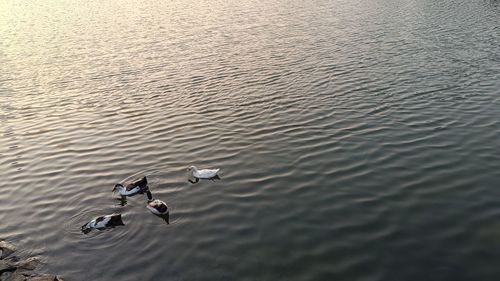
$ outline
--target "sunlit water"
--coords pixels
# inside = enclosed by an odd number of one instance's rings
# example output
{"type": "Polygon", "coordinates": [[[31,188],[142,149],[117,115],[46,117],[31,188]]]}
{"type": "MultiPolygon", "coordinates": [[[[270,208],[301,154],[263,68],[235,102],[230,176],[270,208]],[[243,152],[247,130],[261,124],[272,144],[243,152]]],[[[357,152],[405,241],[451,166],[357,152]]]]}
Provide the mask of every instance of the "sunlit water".
{"type": "Polygon", "coordinates": [[[0,236],[17,244],[27,254],[41,255],[46,263],[41,269],[63,275],[68,280],[412,280],[500,280],[500,2],[491,0],[448,0],[436,1],[392,0],[244,1],[64,0],[29,1],[0,0],[0,236]],[[115,183],[147,174],[153,194],[171,206],[170,226],[148,212],[143,195],[131,197],[123,208],[110,191],[115,183]],[[125,227],[82,235],[80,226],[96,215],[123,212],[125,227]],[[186,168],[191,164],[222,168],[221,180],[189,184],[186,168]]]}

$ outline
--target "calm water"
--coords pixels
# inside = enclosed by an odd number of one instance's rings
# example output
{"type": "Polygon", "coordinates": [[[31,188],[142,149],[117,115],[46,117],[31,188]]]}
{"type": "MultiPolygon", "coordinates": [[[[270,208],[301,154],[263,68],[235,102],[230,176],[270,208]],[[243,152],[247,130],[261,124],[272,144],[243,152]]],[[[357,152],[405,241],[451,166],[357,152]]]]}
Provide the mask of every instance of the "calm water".
{"type": "Polygon", "coordinates": [[[46,264],[42,270],[58,273],[70,280],[416,280],[500,280],[500,2],[492,0],[308,0],[304,1],[84,0],[0,0],[0,177],[0,237],[9,239],[30,254],[40,254],[46,264]],[[148,212],[143,195],[130,198],[123,208],[110,191],[115,183],[147,174],[153,193],[171,207],[170,226],[148,212]],[[126,227],[83,235],[78,228],[92,217],[113,212],[123,212],[126,227]],[[220,181],[189,184],[186,168],[191,164],[222,168],[220,181]]]}

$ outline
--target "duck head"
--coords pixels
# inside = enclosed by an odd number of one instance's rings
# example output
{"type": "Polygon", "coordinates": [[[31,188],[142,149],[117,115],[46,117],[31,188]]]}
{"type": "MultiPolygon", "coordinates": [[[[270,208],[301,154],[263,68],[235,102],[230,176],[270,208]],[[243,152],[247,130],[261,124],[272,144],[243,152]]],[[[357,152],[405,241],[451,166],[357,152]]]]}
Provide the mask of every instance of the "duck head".
{"type": "Polygon", "coordinates": [[[197,169],[197,167],[193,165],[193,166],[188,167],[188,169],[186,170],[191,171],[196,171],[197,169]]]}
{"type": "Polygon", "coordinates": [[[148,189],[146,193],[148,201],[149,202],[153,201],[153,198],[151,193],[148,189]]]}
{"type": "Polygon", "coordinates": [[[92,229],[88,224],[87,222],[86,224],[82,225],[81,230],[84,234],[88,234],[92,229]]]}
{"type": "Polygon", "coordinates": [[[112,192],[116,191],[117,190],[123,189],[124,188],[122,184],[116,184],[113,189],[112,192]]]}

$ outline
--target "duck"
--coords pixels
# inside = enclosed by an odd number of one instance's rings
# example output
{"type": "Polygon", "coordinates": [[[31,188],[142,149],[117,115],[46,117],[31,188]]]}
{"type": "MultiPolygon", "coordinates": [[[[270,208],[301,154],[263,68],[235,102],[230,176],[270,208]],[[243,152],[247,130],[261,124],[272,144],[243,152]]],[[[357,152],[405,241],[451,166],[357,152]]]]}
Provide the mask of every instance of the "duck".
{"type": "Polygon", "coordinates": [[[113,189],[112,191],[118,190],[118,193],[122,196],[132,196],[137,194],[138,193],[143,192],[148,189],[148,182],[146,176],[145,176],[141,179],[136,181],[130,182],[128,182],[125,186],[121,184],[116,184],[113,189]]]}
{"type": "Polygon", "coordinates": [[[168,225],[169,223],[169,210],[167,205],[164,201],[157,199],[153,199],[152,193],[149,190],[146,192],[148,201],[147,200],[146,208],[148,208],[152,213],[165,219],[168,225]]]}
{"type": "Polygon", "coordinates": [[[211,179],[218,178],[218,177],[217,173],[221,170],[219,169],[199,169],[195,166],[191,166],[187,169],[190,171],[191,171],[193,176],[198,179],[211,179]]]}
{"type": "Polygon", "coordinates": [[[89,222],[85,224],[81,227],[82,232],[85,234],[89,233],[92,229],[105,230],[103,229],[109,228],[113,228],[116,226],[123,226],[124,224],[122,220],[122,215],[120,214],[114,213],[110,215],[100,216],[93,219],[89,222]]]}

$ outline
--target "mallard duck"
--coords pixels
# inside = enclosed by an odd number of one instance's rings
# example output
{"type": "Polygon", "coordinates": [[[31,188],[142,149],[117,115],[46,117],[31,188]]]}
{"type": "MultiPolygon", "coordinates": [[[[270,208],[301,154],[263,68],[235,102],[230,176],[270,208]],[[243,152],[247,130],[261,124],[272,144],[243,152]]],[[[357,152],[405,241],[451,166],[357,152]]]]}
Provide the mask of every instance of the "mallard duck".
{"type": "Polygon", "coordinates": [[[123,196],[131,196],[136,194],[140,192],[143,192],[148,189],[148,182],[146,177],[145,176],[141,179],[136,181],[130,182],[128,182],[125,186],[121,184],[116,184],[113,189],[112,191],[118,190],[118,193],[123,196]]]}
{"type": "Polygon", "coordinates": [[[218,177],[217,173],[218,173],[220,169],[199,169],[195,166],[191,166],[187,169],[190,171],[191,171],[193,176],[198,179],[212,179],[218,177]]]}
{"type": "Polygon", "coordinates": [[[112,228],[116,226],[120,226],[124,225],[123,221],[122,220],[121,214],[118,214],[114,213],[114,214],[102,216],[93,219],[89,222],[85,224],[81,227],[82,232],[86,234],[92,230],[93,229],[103,230],[107,228],[112,228]]]}
{"type": "Polygon", "coordinates": [[[152,213],[161,217],[165,219],[168,225],[169,223],[169,210],[167,205],[164,201],[157,199],[153,199],[153,197],[150,191],[149,190],[146,192],[148,201],[147,202],[146,206],[152,213]]]}

